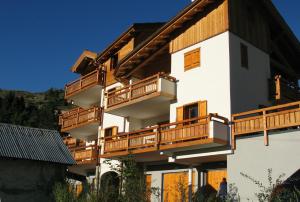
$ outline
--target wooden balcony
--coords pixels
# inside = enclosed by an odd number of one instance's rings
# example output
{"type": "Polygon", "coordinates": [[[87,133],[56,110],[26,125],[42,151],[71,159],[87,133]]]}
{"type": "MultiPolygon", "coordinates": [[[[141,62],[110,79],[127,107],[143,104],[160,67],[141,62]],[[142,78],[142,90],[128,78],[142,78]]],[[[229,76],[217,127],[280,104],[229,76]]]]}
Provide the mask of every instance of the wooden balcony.
{"type": "Polygon", "coordinates": [[[93,71],[86,75],[81,77],[78,79],[70,83],[65,86],[65,99],[73,102],[73,104],[84,108],[92,106],[92,105],[100,103],[101,97],[101,92],[105,79],[105,75],[103,71],[98,69],[94,71],[93,71]]]}
{"type": "Polygon", "coordinates": [[[290,81],[286,79],[279,75],[277,75],[274,80],[271,84],[271,89],[272,95],[275,99],[278,104],[282,104],[296,101],[300,100],[300,90],[297,82],[290,81]]]}
{"type": "Polygon", "coordinates": [[[176,98],[176,79],[165,74],[160,73],[153,76],[116,90],[112,92],[107,92],[107,101],[106,108],[105,112],[116,115],[126,117],[132,117],[141,119],[145,119],[169,113],[169,109],[170,101],[176,98]],[[140,113],[135,113],[138,111],[140,113]]]}
{"type": "Polygon", "coordinates": [[[73,157],[77,163],[78,164],[96,164],[97,160],[98,152],[98,146],[94,145],[90,145],[88,146],[84,146],[72,148],[69,148],[70,151],[73,157]]]}
{"type": "Polygon", "coordinates": [[[158,154],[162,151],[168,151],[175,152],[182,151],[205,148],[223,146],[228,144],[228,125],[226,119],[215,114],[211,114],[207,116],[168,124],[166,124],[127,133],[120,134],[115,137],[109,137],[104,140],[104,153],[103,157],[110,158],[120,157],[121,156],[131,154],[146,154],[146,159],[144,155],[137,161],[144,161],[161,160],[162,156],[158,154]]]}
{"type": "MultiPolygon", "coordinates": [[[[72,155],[75,160],[76,160],[77,164],[92,164],[96,163],[97,158],[98,154],[98,148],[95,144],[87,145],[87,142],[83,140],[74,138],[70,136],[66,137],[64,137],[63,140],[65,144],[68,148],[72,155]]],[[[96,139],[95,142],[97,141],[96,139]]]]}
{"type": "Polygon", "coordinates": [[[233,147],[235,147],[235,140],[237,136],[246,135],[251,135],[259,133],[264,133],[264,141],[265,145],[269,145],[268,132],[280,129],[287,129],[300,126],[300,101],[296,102],[275,106],[262,109],[254,110],[233,115],[232,118],[233,125],[232,129],[233,147]]]}
{"type": "Polygon", "coordinates": [[[97,136],[98,130],[99,125],[100,125],[102,114],[102,109],[98,107],[94,107],[87,109],[77,108],[65,113],[60,116],[61,132],[71,133],[70,134],[71,136],[75,138],[81,139],[85,139],[92,136],[97,136]]]}

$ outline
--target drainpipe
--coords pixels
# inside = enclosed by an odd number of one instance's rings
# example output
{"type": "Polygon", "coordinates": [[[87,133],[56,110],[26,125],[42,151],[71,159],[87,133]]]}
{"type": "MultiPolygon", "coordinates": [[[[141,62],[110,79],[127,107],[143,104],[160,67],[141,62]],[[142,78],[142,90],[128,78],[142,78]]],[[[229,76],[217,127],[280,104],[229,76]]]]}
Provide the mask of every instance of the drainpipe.
{"type": "Polygon", "coordinates": [[[98,198],[98,196],[100,189],[100,185],[101,167],[101,160],[99,157],[99,153],[100,155],[102,151],[101,142],[101,137],[103,128],[104,110],[104,104],[105,98],[104,100],[106,85],[106,66],[103,66],[101,63],[100,65],[102,70],[104,74],[103,80],[104,78],[104,80],[102,84],[103,85],[103,89],[101,92],[101,97],[100,106],[103,110],[101,112],[101,116],[100,125],[97,136],[97,159],[96,172],[96,194],[98,198]],[[99,146],[100,144],[100,147],[98,147],[99,146]]]}
{"type": "Polygon", "coordinates": [[[192,202],[192,195],[193,189],[192,185],[193,173],[193,169],[191,166],[188,170],[188,201],[191,202],[192,202]]]}

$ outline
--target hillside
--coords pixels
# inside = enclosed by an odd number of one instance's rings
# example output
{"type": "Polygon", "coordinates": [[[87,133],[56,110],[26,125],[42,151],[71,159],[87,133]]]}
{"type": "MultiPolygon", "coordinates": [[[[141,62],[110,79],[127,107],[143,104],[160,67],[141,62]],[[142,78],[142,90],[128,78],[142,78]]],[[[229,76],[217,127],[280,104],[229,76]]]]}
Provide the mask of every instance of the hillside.
{"type": "Polygon", "coordinates": [[[18,91],[4,90],[0,89],[0,122],[8,123],[26,126],[36,127],[50,129],[58,129],[58,117],[59,109],[67,106],[67,104],[64,100],[64,91],[59,89],[50,89],[45,92],[38,93],[34,93],[22,91],[18,91]]]}

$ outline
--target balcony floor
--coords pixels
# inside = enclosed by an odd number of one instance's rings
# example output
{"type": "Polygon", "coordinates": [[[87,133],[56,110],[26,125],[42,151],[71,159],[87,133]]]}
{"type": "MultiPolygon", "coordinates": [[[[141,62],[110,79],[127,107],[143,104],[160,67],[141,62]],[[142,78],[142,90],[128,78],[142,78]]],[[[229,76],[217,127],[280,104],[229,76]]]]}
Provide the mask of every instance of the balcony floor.
{"type": "Polygon", "coordinates": [[[131,117],[139,119],[145,119],[158,116],[169,113],[170,103],[170,101],[174,99],[175,97],[171,95],[165,95],[159,92],[150,95],[144,96],[140,98],[121,104],[111,107],[105,110],[106,114],[107,113],[124,117],[131,117]]]}
{"type": "Polygon", "coordinates": [[[99,105],[101,100],[101,96],[102,86],[100,85],[97,85],[90,87],[80,91],[77,93],[68,97],[67,98],[68,101],[73,101],[73,104],[77,106],[79,106],[83,108],[87,108],[91,106],[98,105],[99,105]]]}
{"type": "Polygon", "coordinates": [[[66,132],[70,134],[73,138],[89,140],[90,139],[92,139],[97,136],[99,125],[100,124],[98,120],[97,122],[94,122],[83,125],[75,128],[65,130],[62,132],[66,132]]]}
{"type": "Polygon", "coordinates": [[[96,168],[96,161],[89,161],[91,162],[86,162],[86,164],[79,164],[71,166],[68,167],[68,171],[72,173],[78,174],[80,175],[87,176],[87,175],[91,170],[95,170],[96,168]]]}

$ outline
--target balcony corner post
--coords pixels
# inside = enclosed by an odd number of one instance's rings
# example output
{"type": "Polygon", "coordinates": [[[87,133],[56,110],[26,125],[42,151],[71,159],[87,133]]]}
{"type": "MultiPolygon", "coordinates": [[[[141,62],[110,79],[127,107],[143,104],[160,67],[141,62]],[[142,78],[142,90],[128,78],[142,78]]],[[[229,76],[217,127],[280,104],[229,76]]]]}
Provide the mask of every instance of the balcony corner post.
{"type": "Polygon", "coordinates": [[[267,128],[266,112],[264,109],[263,114],[263,120],[264,134],[264,142],[265,146],[268,146],[269,144],[269,140],[267,128]]]}

